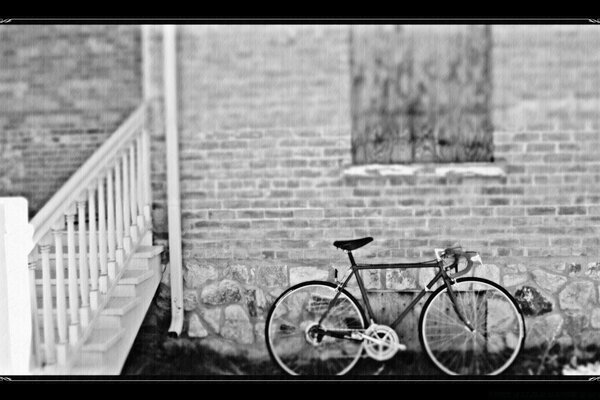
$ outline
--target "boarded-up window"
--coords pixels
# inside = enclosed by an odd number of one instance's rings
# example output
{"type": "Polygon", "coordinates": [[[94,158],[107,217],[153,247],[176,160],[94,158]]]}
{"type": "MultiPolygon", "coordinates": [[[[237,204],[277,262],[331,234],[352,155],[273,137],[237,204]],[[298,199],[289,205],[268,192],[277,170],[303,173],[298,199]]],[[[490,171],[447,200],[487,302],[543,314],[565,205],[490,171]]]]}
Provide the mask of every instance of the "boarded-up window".
{"type": "Polygon", "coordinates": [[[352,150],[354,164],[385,163],[494,161],[490,104],[491,100],[491,31],[489,26],[468,25],[432,26],[352,26],[351,42],[352,106],[352,150]]]}

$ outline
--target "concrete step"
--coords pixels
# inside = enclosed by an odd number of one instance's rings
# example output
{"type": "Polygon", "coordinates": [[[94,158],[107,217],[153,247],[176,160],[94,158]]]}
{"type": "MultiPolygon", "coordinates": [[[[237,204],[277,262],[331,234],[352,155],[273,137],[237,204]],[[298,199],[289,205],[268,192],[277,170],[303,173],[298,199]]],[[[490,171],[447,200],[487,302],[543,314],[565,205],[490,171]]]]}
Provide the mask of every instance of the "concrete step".
{"type": "MultiPolygon", "coordinates": [[[[58,375],[112,375],[119,374],[121,370],[156,291],[161,278],[162,266],[160,260],[161,246],[147,246],[139,249],[136,253],[136,266],[130,261],[111,293],[111,297],[96,319],[92,323],[90,335],[83,345],[78,353],[74,355],[72,367],[63,367],[55,365],[45,369],[46,373],[58,375]]],[[[37,303],[41,307],[41,298],[37,303]]],[[[43,339],[43,327],[40,333],[43,339]]],[[[40,293],[42,288],[38,286],[40,293]]]]}
{"type": "Polygon", "coordinates": [[[92,333],[82,347],[82,351],[87,353],[90,352],[105,352],[119,340],[120,340],[126,331],[123,329],[94,329],[92,333]]]}

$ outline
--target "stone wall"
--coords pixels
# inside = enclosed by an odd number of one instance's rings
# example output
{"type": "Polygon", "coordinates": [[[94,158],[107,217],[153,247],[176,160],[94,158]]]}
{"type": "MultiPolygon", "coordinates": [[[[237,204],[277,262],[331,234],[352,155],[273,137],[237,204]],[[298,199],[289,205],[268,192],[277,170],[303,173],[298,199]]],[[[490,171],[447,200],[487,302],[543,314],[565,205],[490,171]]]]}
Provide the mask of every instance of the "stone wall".
{"type": "MultiPolygon", "coordinates": [[[[592,27],[493,27],[492,65],[495,163],[478,167],[438,169],[425,165],[409,168],[353,168],[351,164],[351,139],[349,42],[350,26],[199,27],[182,26],[179,38],[181,168],[186,334],[220,351],[244,353],[251,357],[266,357],[263,334],[266,313],[273,300],[289,285],[309,279],[332,279],[332,266],[347,266],[345,256],[330,244],[337,239],[373,236],[375,241],[354,253],[358,262],[391,262],[433,258],[433,248],[459,243],[482,254],[486,265],[474,274],[502,282],[520,300],[527,314],[528,345],[544,344],[552,334],[564,343],[600,343],[597,269],[599,258],[599,157],[594,150],[600,143],[600,77],[597,66],[600,56],[600,34],[592,27]]],[[[373,297],[391,289],[407,295],[421,287],[431,271],[379,271],[368,276],[373,297]]],[[[155,201],[155,209],[166,205],[155,201]]]]}
{"type": "Polygon", "coordinates": [[[141,103],[141,59],[139,26],[65,25],[17,25],[3,24],[0,28],[0,160],[0,196],[22,195],[28,199],[30,216],[34,215],[43,205],[114,130],[141,103]]]}

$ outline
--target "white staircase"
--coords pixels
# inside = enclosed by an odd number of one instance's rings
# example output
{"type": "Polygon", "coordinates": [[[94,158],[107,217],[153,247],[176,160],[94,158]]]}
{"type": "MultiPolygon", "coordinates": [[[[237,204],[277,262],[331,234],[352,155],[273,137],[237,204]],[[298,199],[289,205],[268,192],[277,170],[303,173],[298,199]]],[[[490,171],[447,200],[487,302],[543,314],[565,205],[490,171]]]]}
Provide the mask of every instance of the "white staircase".
{"type": "MultiPolygon", "coordinates": [[[[129,266],[123,271],[104,307],[99,312],[96,319],[90,324],[91,328],[89,335],[82,345],[76,357],[72,359],[70,365],[61,366],[57,365],[44,367],[31,372],[36,373],[54,375],[112,375],[120,373],[133,343],[160,282],[164,267],[160,261],[163,246],[141,246],[134,254],[129,266]]],[[[38,285],[38,301],[41,302],[41,281],[38,285]]],[[[39,315],[41,319],[44,313],[40,310],[39,315]]],[[[40,336],[43,336],[43,330],[40,330],[40,336]]]]}
{"type": "Polygon", "coordinates": [[[0,373],[68,375],[114,375],[120,372],[160,282],[163,269],[161,261],[162,246],[153,246],[152,234],[150,170],[150,143],[148,133],[144,130],[145,108],[142,104],[63,186],[29,222],[18,219],[14,214],[26,215],[26,207],[13,199],[0,199],[0,287],[11,288],[12,298],[0,292],[0,310],[8,314],[0,330],[0,338],[10,341],[10,356],[0,355],[0,373]],[[30,229],[32,235],[28,237],[23,226],[30,229]],[[17,230],[20,236],[15,240],[17,230]]]}

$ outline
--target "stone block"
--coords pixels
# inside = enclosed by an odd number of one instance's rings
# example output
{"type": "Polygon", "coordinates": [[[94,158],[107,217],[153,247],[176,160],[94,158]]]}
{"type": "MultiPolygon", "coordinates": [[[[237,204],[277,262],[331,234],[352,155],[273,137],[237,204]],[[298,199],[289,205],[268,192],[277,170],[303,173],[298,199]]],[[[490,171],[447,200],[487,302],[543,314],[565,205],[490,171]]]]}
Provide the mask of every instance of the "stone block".
{"type": "Polygon", "coordinates": [[[532,286],[523,286],[516,290],[514,294],[515,299],[519,305],[524,315],[529,316],[536,316],[548,313],[554,309],[553,302],[549,296],[545,295],[532,286]]]}
{"type": "Polygon", "coordinates": [[[207,286],[202,290],[201,297],[202,302],[206,304],[215,305],[238,302],[242,299],[242,288],[238,282],[230,280],[222,280],[222,281],[211,284],[207,286]]]}
{"type": "Polygon", "coordinates": [[[407,269],[387,269],[386,272],[386,288],[389,289],[397,290],[416,289],[417,286],[415,277],[416,273],[415,270],[407,269]]]}
{"type": "Polygon", "coordinates": [[[194,288],[199,288],[208,281],[212,280],[217,279],[218,273],[216,269],[213,265],[207,264],[202,264],[195,260],[191,260],[186,263],[186,270],[184,276],[184,282],[186,287],[196,289],[194,288]]]}
{"type": "Polygon", "coordinates": [[[277,266],[268,265],[264,266],[261,266],[256,269],[256,283],[263,286],[272,287],[284,287],[288,286],[287,266],[277,266]]]}
{"type": "Polygon", "coordinates": [[[242,344],[250,344],[254,342],[254,336],[253,327],[248,316],[241,305],[233,305],[227,306],[224,311],[224,317],[223,324],[219,334],[225,338],[230,339],[242,344]]]}
{"type": "Polygon", "coordinates": [[[577,310],[583,310],[596,301],[595,287],[592,282],[586,281],[575,281],[567,284],[563,290],[559,293],[559,304],[562,309],[577,310]]]}
{"type": "Polygon", "coordinates": [[[202,338],[208,336],[208,332],[200,320],[200,319],[196,313],[193,313],[189,319],[188,326],[188,336],[193,337],[202,338]]]}
{"type": "Polygon", "coordinates": [[[540,269],[535,269],[537,270],[532,271],[533,280],[543,289],[548,291],[551,293],[555,293],[559,289],[567,282],[567,278],[563,276],[546,272],[540,269]]]}

